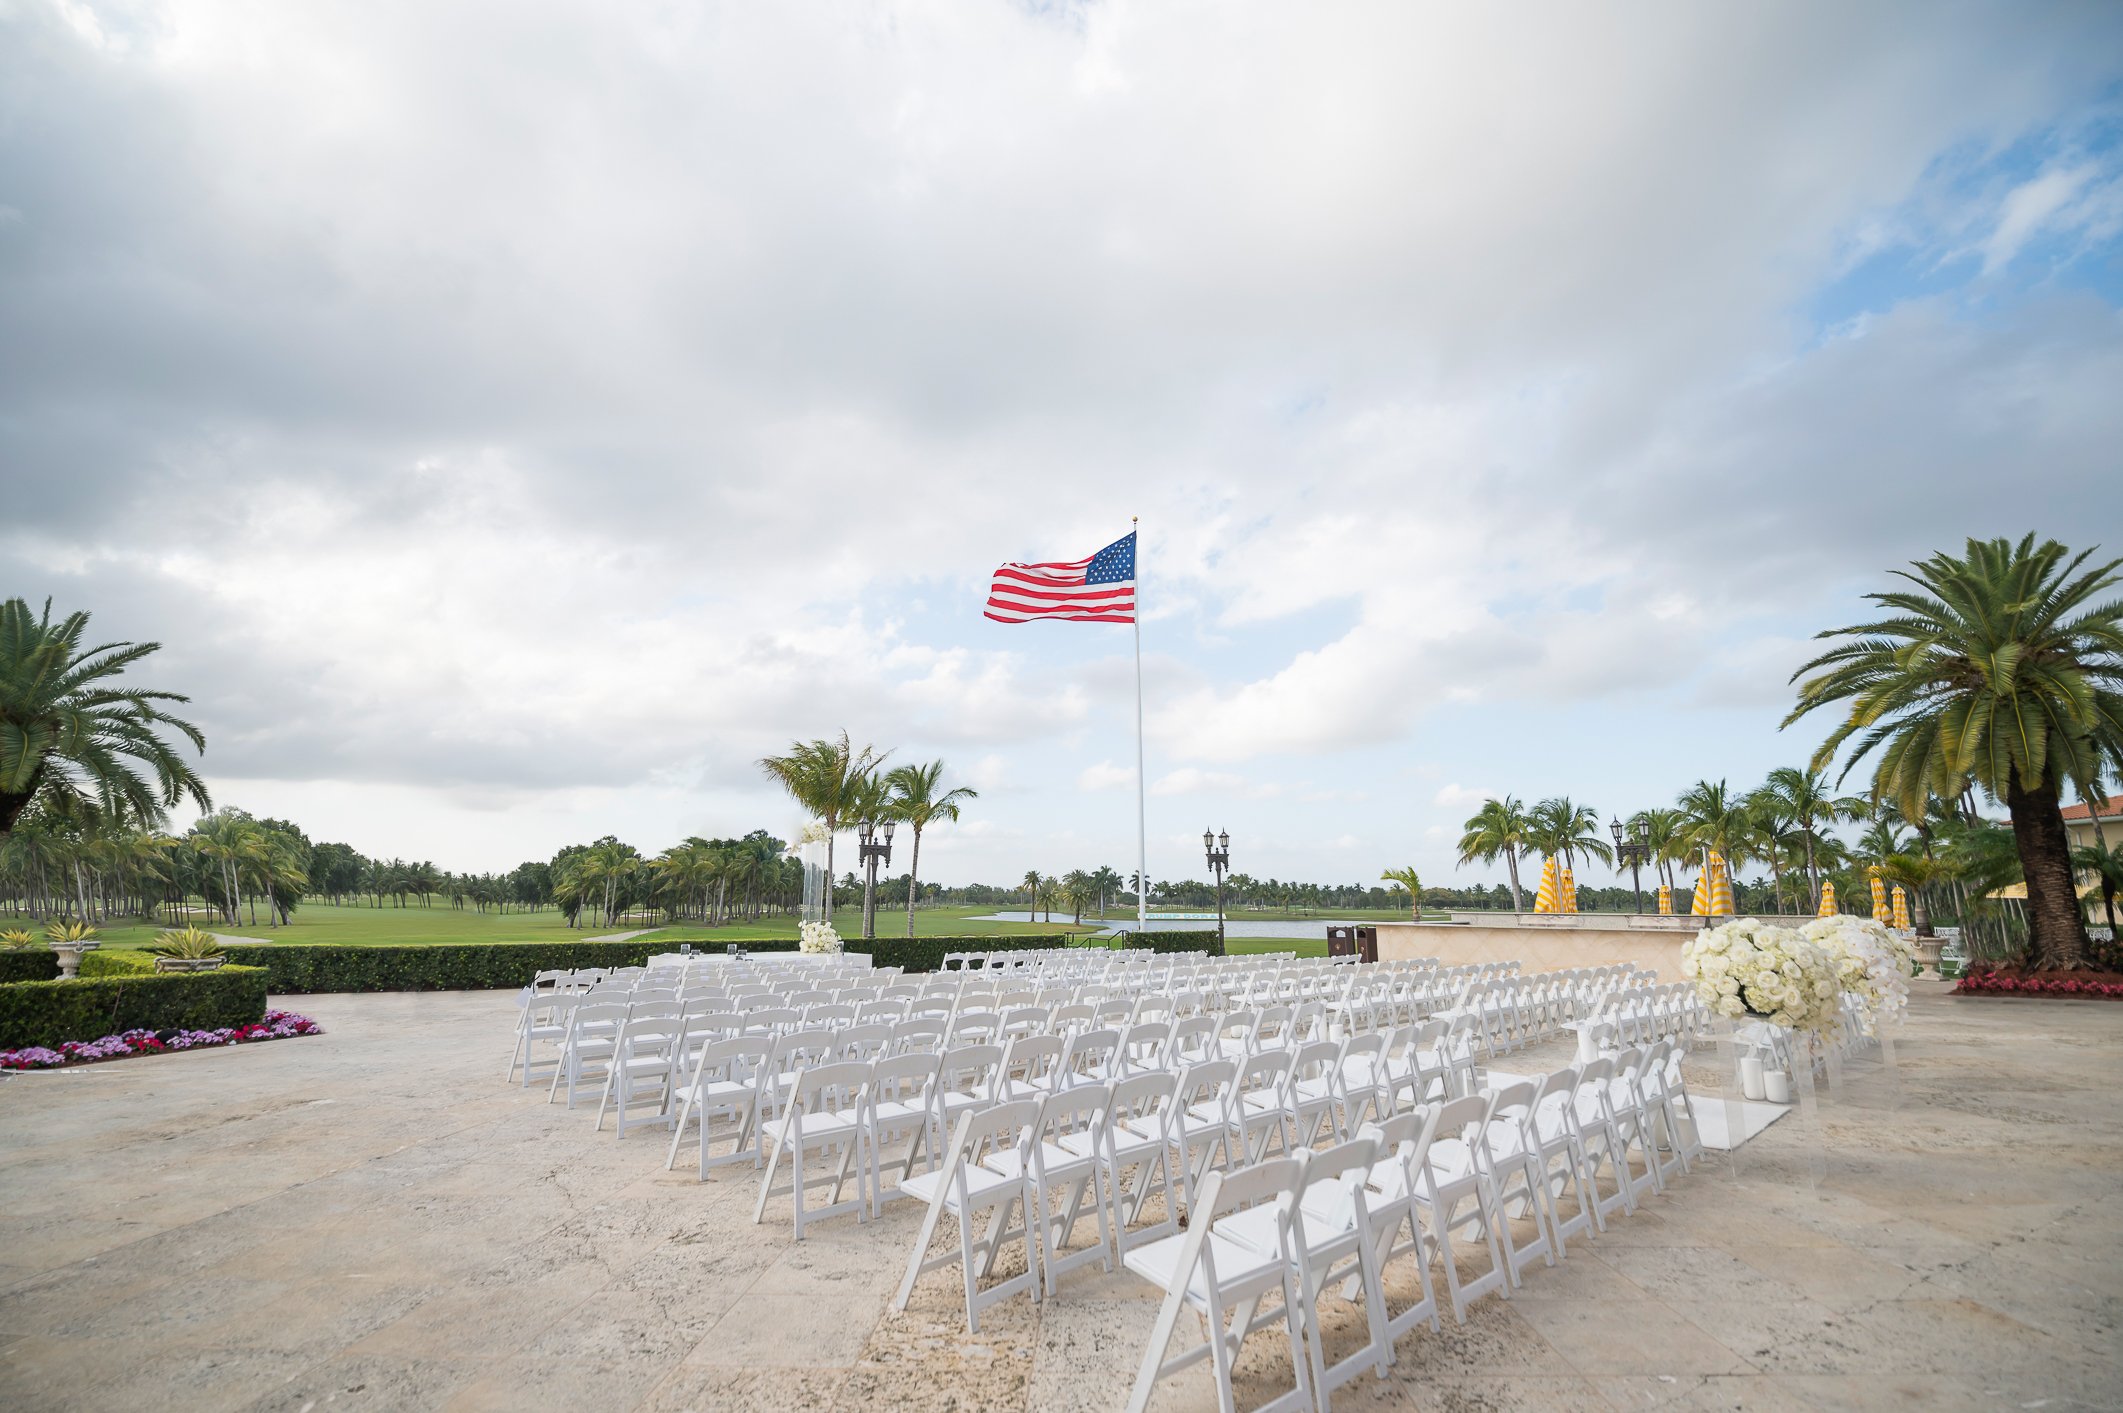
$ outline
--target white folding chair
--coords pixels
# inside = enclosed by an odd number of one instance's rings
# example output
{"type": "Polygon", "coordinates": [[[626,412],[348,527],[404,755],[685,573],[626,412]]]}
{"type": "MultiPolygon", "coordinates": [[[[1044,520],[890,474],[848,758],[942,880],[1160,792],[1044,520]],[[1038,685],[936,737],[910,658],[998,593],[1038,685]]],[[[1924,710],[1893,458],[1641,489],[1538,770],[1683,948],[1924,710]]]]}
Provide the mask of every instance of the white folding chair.
{"type": "Polygon", "coordinates": [[[1127,1404],[1129,1413],[1145,1413],[1157,1381],[1207,1359],[1213,1367],[1220,1413],[1233,1413],[1232,1367],[1247,1337],[1280,1322],[1285,1328],[1295,1387],[1261,1406],[1259,1413],[1312,1408],[1314,1401],[1311,1367],[1298,1320],[1302,1302],[1293,1227],[1305,1163],[1300,1157],[1283,1157],[1231,1172],[1209,1174],[1186,1232],[1143,1244],[1126,1254],[1125,1266],[1166,1293],[1127,1404]],[[1272,1240],[1261,1243],[1257,1229],[1244,1242],[1218,1230],[1222,1223],[1259,1205],[1272,1213],[1272,1240]],[[1191,1309],[1203,1320],[1205,1343],[1166,1358],[1182,1310],[1191,1309]],[[1281,1302],[1262,1310],[1265,1298],[1277,1295],[1281,1302]]]}
{"type": "Polygon", "coordinates": [[[1039,1100],[1005,1102],[962,1114],[944,1152],[944,1161],[935,1170],[910,1176],[900,1183],[901,1193],[925,1202],[926,1212],[892,1306],[904,1310],[921,1275],[951,1264],[961,1265],[969,1332],[978,1333],[979,1311],[1021,1293],[1039,1299],[1040,1273],[1025,1176],[1025,1147],[1041,1106],[1039,1100]],[[1013,1241],[1025,1244],[1025,1271],[983,1289],[1002,1250],[1013,1241]],[[932,1259],[927,1254],[939,1224],[947,1214],[957,1223],[958,1250],[932,1259]]]}
{"type": "Polygon", "coordinates": [[[873,1160],[867,1150],[868,1135],[864,1122],[872,1066],[864,1062],[837,1062],[809,1066],[796,1077],[779,1123],[775,1125],[755,1210],[755,1224],[762,1222],[770,1199],[786,1190],[792,1197],[795,1240],[803,1240],[805,1223],[852,1210],[863,1221],[870,1206],[863,1179],[873,1160]],[[825,1206],[806,1208],[806,1191],[831,1182],[833,1193],[825,1206]],[[782,1155],[790,1157],[791,1179],[787,1190],[775,1185],[782,1155]],[[831,1165],[828,1171],[813,1175],[808,1162],[814,1149],[823,1154],[831,1165]],[[851,1167],[855,1170],[857,1193],[853,1200],[841,1198],[851,1167]]]}

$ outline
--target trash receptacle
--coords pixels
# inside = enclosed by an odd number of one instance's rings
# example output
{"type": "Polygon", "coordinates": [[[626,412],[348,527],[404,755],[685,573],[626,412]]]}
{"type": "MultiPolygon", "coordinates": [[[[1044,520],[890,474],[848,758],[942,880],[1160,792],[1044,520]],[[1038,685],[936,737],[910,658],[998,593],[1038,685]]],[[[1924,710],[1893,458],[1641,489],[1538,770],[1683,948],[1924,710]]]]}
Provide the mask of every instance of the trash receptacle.
{"type": "Polygon", "coordinates": [[[1376,964],[1378,960],[1378,941],[1377,928],[1373,926],[1354,927],[1354,950],[1363,963],[1376,964]]]}
{"type": "Polygon", "coordinates": [[[1330,926],[1327,930],[1327,951],[1329,957],[1343,957],[1356,955],[1357,951],[1356,929],[1344,926],[1330,926]]]}

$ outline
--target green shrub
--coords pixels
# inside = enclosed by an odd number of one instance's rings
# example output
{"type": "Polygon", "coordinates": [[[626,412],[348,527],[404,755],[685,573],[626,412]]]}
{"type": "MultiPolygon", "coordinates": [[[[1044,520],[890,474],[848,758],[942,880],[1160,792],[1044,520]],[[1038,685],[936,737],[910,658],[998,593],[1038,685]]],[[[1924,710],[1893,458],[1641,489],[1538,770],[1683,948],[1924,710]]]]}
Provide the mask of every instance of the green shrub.
{"type": "Polygon", "coordinates": [[[877,967],[899,967],[909,973],[941,971],[945,953],[957,952],[1036,950],[1074,945],[1070,934],[1045,935],[927,937],[907,938],[847,939],[843,946],[850,952],[867,952],[877,967]]]}
{"type": "Polygon", "coordinates": [[[1217,935],[1214,931],[1135,931],[1127,934],[1125,946],[1131,949],[1148,949],[1159,954],[1192,952],[1223,956],[1217,935]]]}
{"type": "Polygon", "coordinates": [[[128,949],[99,950],[84,954],[79,969],[80,976],[87,978],[103,978],[155,974],[154,953],[128,949]]]}
{"type": "Polygon", "coordinates": [[[28,950],[0,950],[0,984],[50,980],[57,977],[59,969],[56,953],[41,948],[28,950]]]}
{"type": "Polygon", "coordinates": [[[55,1046],[66,1041],[86,1041],[133,1029],[221,1029],[261,1021],[267,1006],[266,973],[254,968],[225,967],[211,972],[187,974],[134,974],[0,985],[0,1048],[55,1046]]]}
{"type": "MultiPolygon", "coordinates": [[[[225,951],[231,963],[264,969],[273,995],[343,992],[510,989],[526,986],[538,971],[640,965],[651,955],[678,951],[678,944],[649,938],[625,940],[360,946],[356,947],[304,944],[229,944],[225,951]]],[[[798,948],[794,938],[741,942],[751,952],[791,952],[798,948]]],[[[719,954],[723,946],[695,943],[696,949],[719,954]]]]}

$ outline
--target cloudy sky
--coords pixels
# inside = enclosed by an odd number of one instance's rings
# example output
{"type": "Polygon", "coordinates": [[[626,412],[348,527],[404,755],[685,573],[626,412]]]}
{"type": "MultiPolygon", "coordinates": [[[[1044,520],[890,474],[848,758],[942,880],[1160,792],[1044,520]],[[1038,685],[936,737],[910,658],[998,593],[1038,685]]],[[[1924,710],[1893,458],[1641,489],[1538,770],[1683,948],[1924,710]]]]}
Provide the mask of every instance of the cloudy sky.
{"type": "Polygon", "coordinates": [[[607,831],[653,850],[684,835],[795,825],[752,764],[764,751],[843,728],[981,789],[966,824],[931,837],[923,872],[953,882],[1133,861],[1133,665],[1126,627],[990,624],[979,609],[996,562],[1084,557],[1141,520],[1151,873],[1198,873],[1201,825],[1228,827],[1242,871],[1340,882],[1410,861],[1448,882],[1456,827],[1484,792],[1568,793],[1608,813],[1664,802],[1698,776],[1746,782],[1811,750],[1817,730],[1776,731],[1810,632],[1853,618],[1888,566],[1975,535],[2039,533],[2123,550],[2123,10],[2113,5],[1450,6],[1088,0],[846,0],[799,4],[395,0],[0,0],[0,591],[92,610],[101,636],[164,641],[154,677],[192,695],[217,800],[299,819],[316,835],[464,869],[500,868],[607,831]]]}

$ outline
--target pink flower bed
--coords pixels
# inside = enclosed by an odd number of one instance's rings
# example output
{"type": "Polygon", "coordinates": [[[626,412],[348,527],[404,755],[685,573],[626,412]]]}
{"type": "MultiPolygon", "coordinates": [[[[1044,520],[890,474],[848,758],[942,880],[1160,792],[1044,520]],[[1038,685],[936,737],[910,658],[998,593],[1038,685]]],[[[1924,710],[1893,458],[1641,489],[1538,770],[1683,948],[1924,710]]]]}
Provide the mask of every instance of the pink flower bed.
{"type": "Polygon", "coordinates": [[[136,1055],[249,1043],[322,1033],[320,1025],[305,1016],[283,1011],[267,1011],[262,1021],[239,1027],[208,1030],[134,1030],[84,1042],[64,1042],[56,1048],[32,1047],[0,1052],[0,1070],[44,1069],[136,1055]]]}

